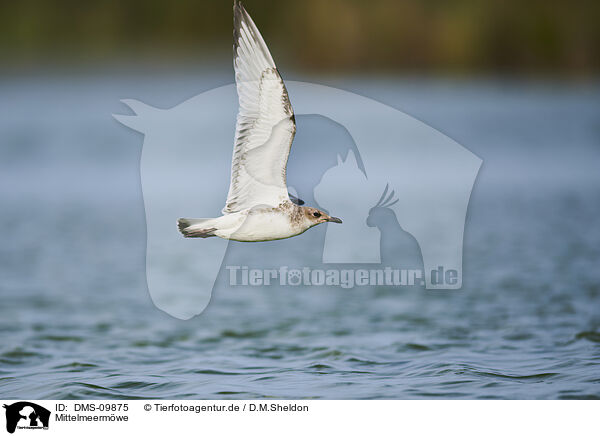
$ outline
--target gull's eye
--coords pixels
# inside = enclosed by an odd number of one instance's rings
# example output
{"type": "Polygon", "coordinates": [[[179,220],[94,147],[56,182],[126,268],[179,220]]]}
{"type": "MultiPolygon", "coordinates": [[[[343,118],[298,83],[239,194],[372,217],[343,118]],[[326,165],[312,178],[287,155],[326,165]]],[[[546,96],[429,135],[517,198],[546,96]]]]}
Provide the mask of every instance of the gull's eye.
{"type": "Polygon", "coordinates": [[[314,211],[313,216],[317,218],[321,217],[321,214],[319,212],[315,212],[314,211]]]}

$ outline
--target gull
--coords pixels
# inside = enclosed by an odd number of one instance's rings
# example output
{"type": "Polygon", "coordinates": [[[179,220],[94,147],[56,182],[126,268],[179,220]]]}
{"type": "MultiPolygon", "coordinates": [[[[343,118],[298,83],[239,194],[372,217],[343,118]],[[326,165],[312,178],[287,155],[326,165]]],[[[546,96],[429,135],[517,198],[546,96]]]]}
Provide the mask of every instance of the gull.
{"type": "Polygon", "coordinates": [[[220,217],[204,219],[179,219],[177,223],[181,233],[187,238],[206,238],[215,236],[225,239],[244,242],[257,242],[284,239],[296,236],[319,224],[327,222],[342,223],[340,219],[315,208],[302,206],[303,202],[288,193],[286,178],[286,168],[291,147],[296,131],[295,117],[286,88],[267,46],[253,21],[239,0],[234,0],[234,66],[239,105],[231,170],[230,186],[225,206],[220,217]]]}

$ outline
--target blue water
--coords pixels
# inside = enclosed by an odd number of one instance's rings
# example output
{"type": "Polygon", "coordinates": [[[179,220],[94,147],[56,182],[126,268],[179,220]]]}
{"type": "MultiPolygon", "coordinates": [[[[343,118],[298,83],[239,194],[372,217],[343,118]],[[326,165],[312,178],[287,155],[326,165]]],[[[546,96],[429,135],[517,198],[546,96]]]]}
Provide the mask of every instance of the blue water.
{"type": "Polygon", "coordinates": [[[600,88],[595,84],[387,79],[327,79],[329,84],[380,100],[425,121],[476,153],[484,162],[471,199],[465,237],[464,286],[461,291],[427,291],[378,288],[328,289],[286,287],[230,288],[215,294],[206,312],[189,321],[173,319],[153,306],[145,285],[145,216],[138,172],[142,137],[115,122],[109,114],[124,112],[118,99],[132,97],[167,108],[204,90],[230,82],[229,72],[211,75],[193,74],[44,75],[0,78],[0,397],[37,399],[146,398],[228,399],[241,398],[415,399],[420,398],[543,399],[600,399],[600,176],[600,88]]]}

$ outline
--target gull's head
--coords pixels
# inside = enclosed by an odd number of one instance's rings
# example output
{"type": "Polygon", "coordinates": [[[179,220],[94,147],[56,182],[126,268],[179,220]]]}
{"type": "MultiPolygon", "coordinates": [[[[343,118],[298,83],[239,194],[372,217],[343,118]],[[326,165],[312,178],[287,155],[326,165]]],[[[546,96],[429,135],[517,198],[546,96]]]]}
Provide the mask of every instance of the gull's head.
{"type": "Polygon", "coordinates": [[[305,221],[312,227],[321,223],[329,222],[338,223],[342,223],[342,220],[336,217],[333,217],[322,211],[318,209],[310,207],[301,207],[303,212],[305,221]]]}

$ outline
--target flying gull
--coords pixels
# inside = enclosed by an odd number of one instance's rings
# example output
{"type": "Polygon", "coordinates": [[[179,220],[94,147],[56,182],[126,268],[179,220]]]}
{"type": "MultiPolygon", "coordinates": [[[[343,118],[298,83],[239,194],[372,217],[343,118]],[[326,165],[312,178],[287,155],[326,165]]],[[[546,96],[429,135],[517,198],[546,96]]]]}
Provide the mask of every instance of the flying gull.
{"type": "Polygon", "coordinates": [[[302,206],[303,202],[288,193],[286,178],[287,161],[296,130],[295,118],[286,88],[266,44],[253,21],[239,0],[234,0],[234,65],[239,104],[231,172],[231,180],[228,196],[220,217],[205,219],[178,219],[178,228],[185,237],[196,238],[218,237],[243,242],[256,242],[283,239],[296,236],[319,224],[327,222],[341,223],[341,220],[315,208],[302,206]]]}

